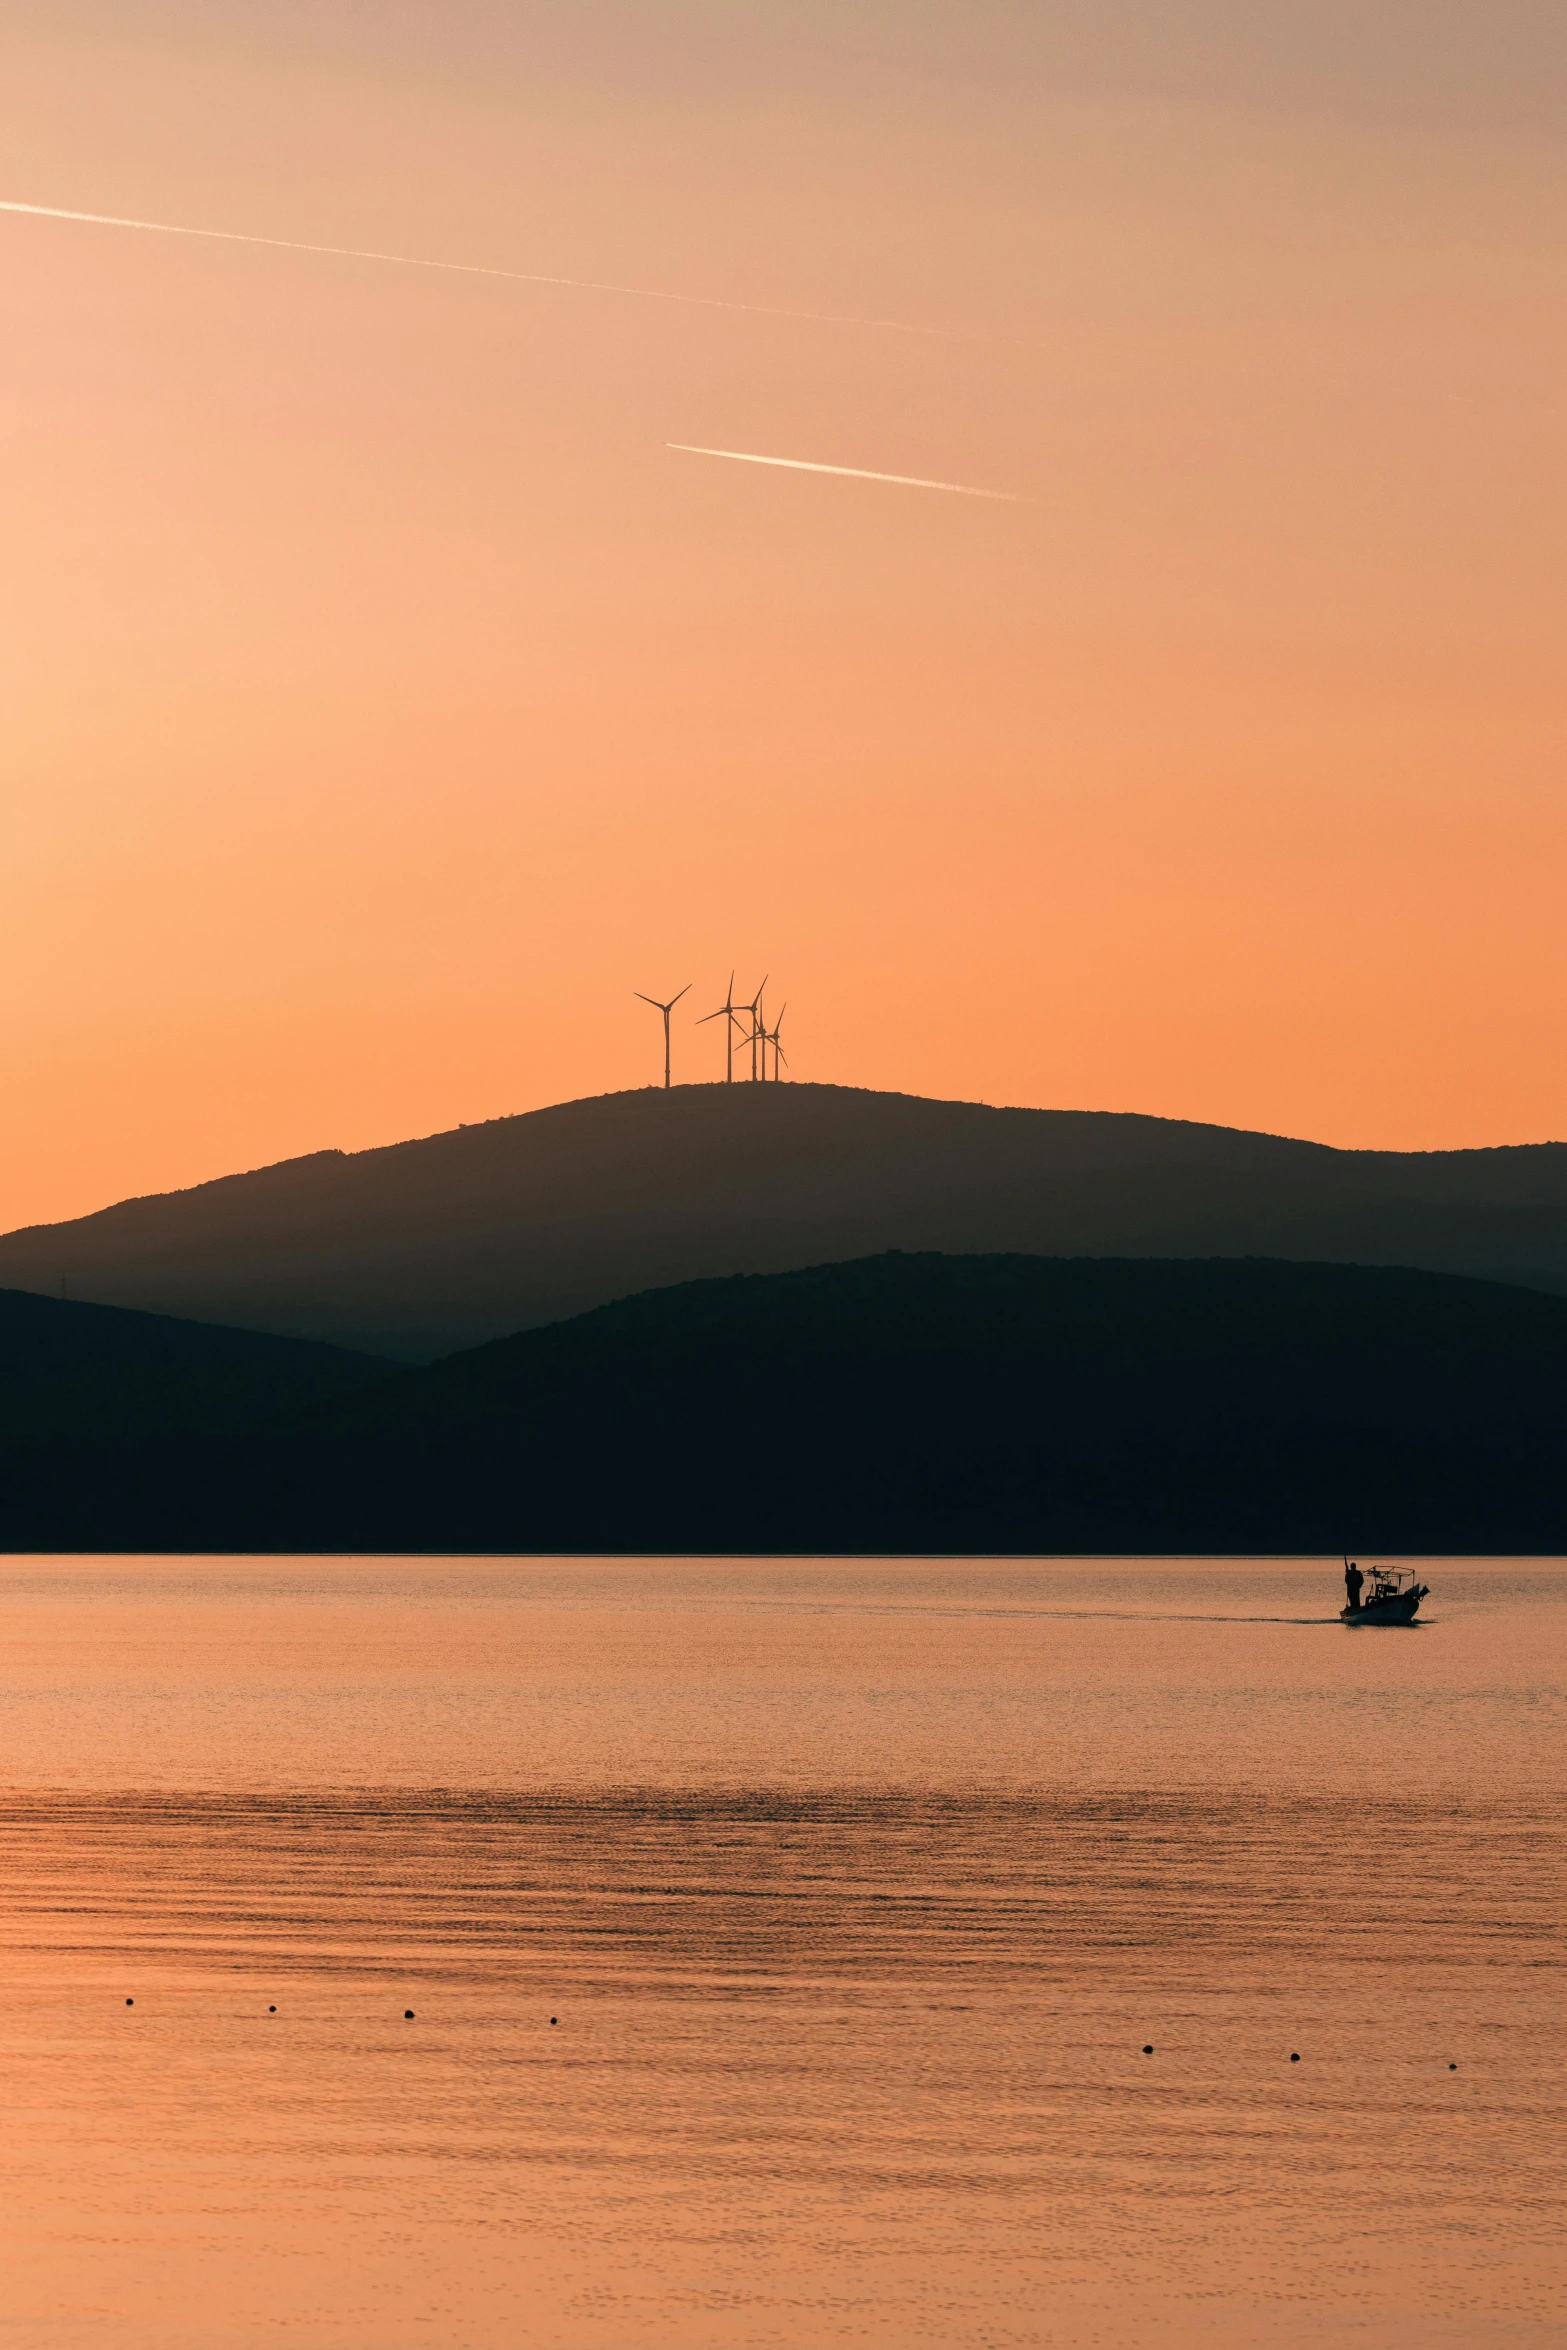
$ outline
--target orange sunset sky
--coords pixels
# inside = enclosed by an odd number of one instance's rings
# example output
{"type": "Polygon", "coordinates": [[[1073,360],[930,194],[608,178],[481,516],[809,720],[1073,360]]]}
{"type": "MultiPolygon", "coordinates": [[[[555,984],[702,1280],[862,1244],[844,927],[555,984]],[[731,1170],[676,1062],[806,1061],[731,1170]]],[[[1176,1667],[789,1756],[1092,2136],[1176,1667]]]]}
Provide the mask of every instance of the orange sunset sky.
{"type": "Polygon", "coordinates": [[[710,297],[711,306],[0,214],[4,295],[0,1226],[51,1218],[328,1144],[354,1147],[654,1079],[659,1021],[632,997],[695,984],[675,1023],[676,1080],[721,1074],[720,1030],[687,1019],[770,970],[795,1076],[997,1101],[1155,1111],[1372,1146],[1441,1147],[1567,1135],[1563,913],[1563,257],[1567,250],[1567,11],[1522,0],[1105,0],[1103,5],[742,0],[9,0],[0,23],[0,199],[710,297]],[[763,452],[1017,492],[1004,503],[683,456],[669,441],[763,452]]]}

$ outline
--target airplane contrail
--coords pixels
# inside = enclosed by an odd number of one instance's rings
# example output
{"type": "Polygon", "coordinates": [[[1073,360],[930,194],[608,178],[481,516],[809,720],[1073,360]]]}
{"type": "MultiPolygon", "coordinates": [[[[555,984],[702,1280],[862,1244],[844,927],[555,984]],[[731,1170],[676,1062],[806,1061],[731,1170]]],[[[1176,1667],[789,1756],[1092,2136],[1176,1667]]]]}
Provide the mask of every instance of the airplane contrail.
{"type": "Polygon", "coordinates": [[[940,339],[989,340],[971,330],[915,323],[891,318],[830,313],[629,285],[366,249],[347,248],[251,233],[107,215],[0,199],[1,213],[201,240],[231,242],[277,250],[457,274],[477,275],[516,283],[585,291],[656,302],[824,324],[854,326],[940,339]]]}
{"type": "Polygon", "coordinates": [[[1030,502],[1018,494],[924,478],[782,457],[671,443],[665,445],[669,450],[759,465],[896,484],[1004,502],[1030,502]]]}

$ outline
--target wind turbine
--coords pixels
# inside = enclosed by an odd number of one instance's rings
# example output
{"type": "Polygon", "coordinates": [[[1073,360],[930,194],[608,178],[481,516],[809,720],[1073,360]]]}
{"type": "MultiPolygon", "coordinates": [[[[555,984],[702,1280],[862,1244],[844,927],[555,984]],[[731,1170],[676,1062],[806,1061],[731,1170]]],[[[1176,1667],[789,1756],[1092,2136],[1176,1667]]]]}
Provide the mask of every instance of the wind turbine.
{"type": "Polygon", "coordinates": [[[763,1031],[763,1077],[765,1082],[766,1072],[766,1044],[771,1043],[774,1055],[773,1082],[779,1081],[779,1063],[787,1064],[787,1057],[782,1052],[780,1040],[781,1021],[787,1008],[786,1003],[776,1016],[772,1031],[763,1031]]]}
{"type": "Polygon", "coordinates": [[[733,1083],[733,1048],[734,1028],[738,1021],[741,1007],[736,1007],[733,1001],[734,974],[733,970],[726,994],[726,1004],[711,1014],[702,1017],[698,1024],[705,1024],[710,1020],[722,1017],[726,1018],[726,1083],[733,1083]]]}
{"type": "Polygon", "coordinates": [[[691,982],[666,1004],[648,997],[640,991],[633,991],[638,998],[661,1012],[664,1026],[665,1058],[664,1087],[669,1090],[671,1082],[670,1015],[675,1005],[689,989],[691,982]]]}
{"type": "Polygon", "coordinates": [[[748,1014],[752,1023],[749,1040],[751,1051],[751,1082],[757,1081],[757,1047],[759,1039],[763,1040],[763,1075],[765,1079],[765,1035],[764,1016],[762,1010],[763,996],[767,979],[766,975],[750,1005],[742,1007],[748,1014]]]}

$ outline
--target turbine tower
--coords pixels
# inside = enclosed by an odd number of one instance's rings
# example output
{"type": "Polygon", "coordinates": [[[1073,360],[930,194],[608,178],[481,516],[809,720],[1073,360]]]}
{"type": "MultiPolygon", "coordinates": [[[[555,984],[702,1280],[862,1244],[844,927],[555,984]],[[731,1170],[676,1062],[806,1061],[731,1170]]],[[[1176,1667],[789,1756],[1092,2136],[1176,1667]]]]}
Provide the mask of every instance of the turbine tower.
{"type": "Polygon", "coordinates": [[[758,1077],[757,1060],[758,1042],[762,1042],[763,1052],[762,1076],[765,1080],[765,1028],[762,1007],[767,975],[764,979],[751,1003],[743,1007],[751,1021],[749,1038],[751,1057],[751,1081],[756,1082],[758,1077]]]}
{"type": "Polygon", "coordinates": [[[776,1016],[772,1030],[763,1032],[763,1079],[766,1080],[766,1046],[770,1043],[773,1049],[774,1061],[772,1082],[779,1082],[779,1063],[787,1064],[787,1056],[783,1054],[780,1041],[781,1022],[787,1007],[786,1003],[776,1016]]]}
{"type": "Polygon", "coordinates": [[[733,999],[734,974],[732,970],[725,1005],[699,1020],[699,1025],[720,1017],[726,1019],[726,1083],[733,1083],[733,1054],[734,1030],[743,1008],[735,1006],[733,999]]]}
{"type": "Polygon", "coordinates": [[[640,991],[633,991],[638,998],[661,1012],[663,1020],[665,1053],[664,1060],[664,1088],[670,1089],[671,1080],[670,1016],[675,1004],[689,991],[690,982],[674,998],[665,1003],[647,996],[640,991]]]}

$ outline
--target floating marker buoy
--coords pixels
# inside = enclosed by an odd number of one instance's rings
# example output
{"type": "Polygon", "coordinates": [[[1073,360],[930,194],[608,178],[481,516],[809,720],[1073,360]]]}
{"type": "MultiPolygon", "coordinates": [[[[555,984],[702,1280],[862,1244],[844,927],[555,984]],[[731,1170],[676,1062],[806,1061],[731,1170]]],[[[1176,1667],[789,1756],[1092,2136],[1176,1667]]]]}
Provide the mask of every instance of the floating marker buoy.
{"type": "Polygon", "coordinates": [[[554,2015],[549,2020],[552,2027],[556,2025],[558,2020],[554,2015]]]}
{"type": "Polygon", "coordinates": [[[127,1998],[125,2003],[128,2008],[134,2006],[134,2000],[131,1998],[127,1998]]]}
{"type": "Polygon", "coordinates": [[[1456,2063],[1450,2062],[1448,2068],[1451,2071],[1455,2071],[1458,2069],[1456,2063]]]}
{"type": "Polygon", "coordinates": [[[404,2010],[405,2020],[414,2020],[414,2010],[404,2010]]]}
{"type": "Polygon", "coordinates": [[[1301,2060],[1298,2053],[1292,2051],[1290,2059],[1291,2063],[1299,2063],[1301,2060]]]}
{"type": "Polygon", "coordinates": [[[270,2005],[268,2012],[271,2014],[275,2014],[277,2010],[275,2005],[270,2005]]]}
{"type": "Polygon", "coordinates": [[[1144,2055],[1151,2055],[1154,2051],[1152,2044],[1145,2044],[1143,2050],[1144,2055]]]}

